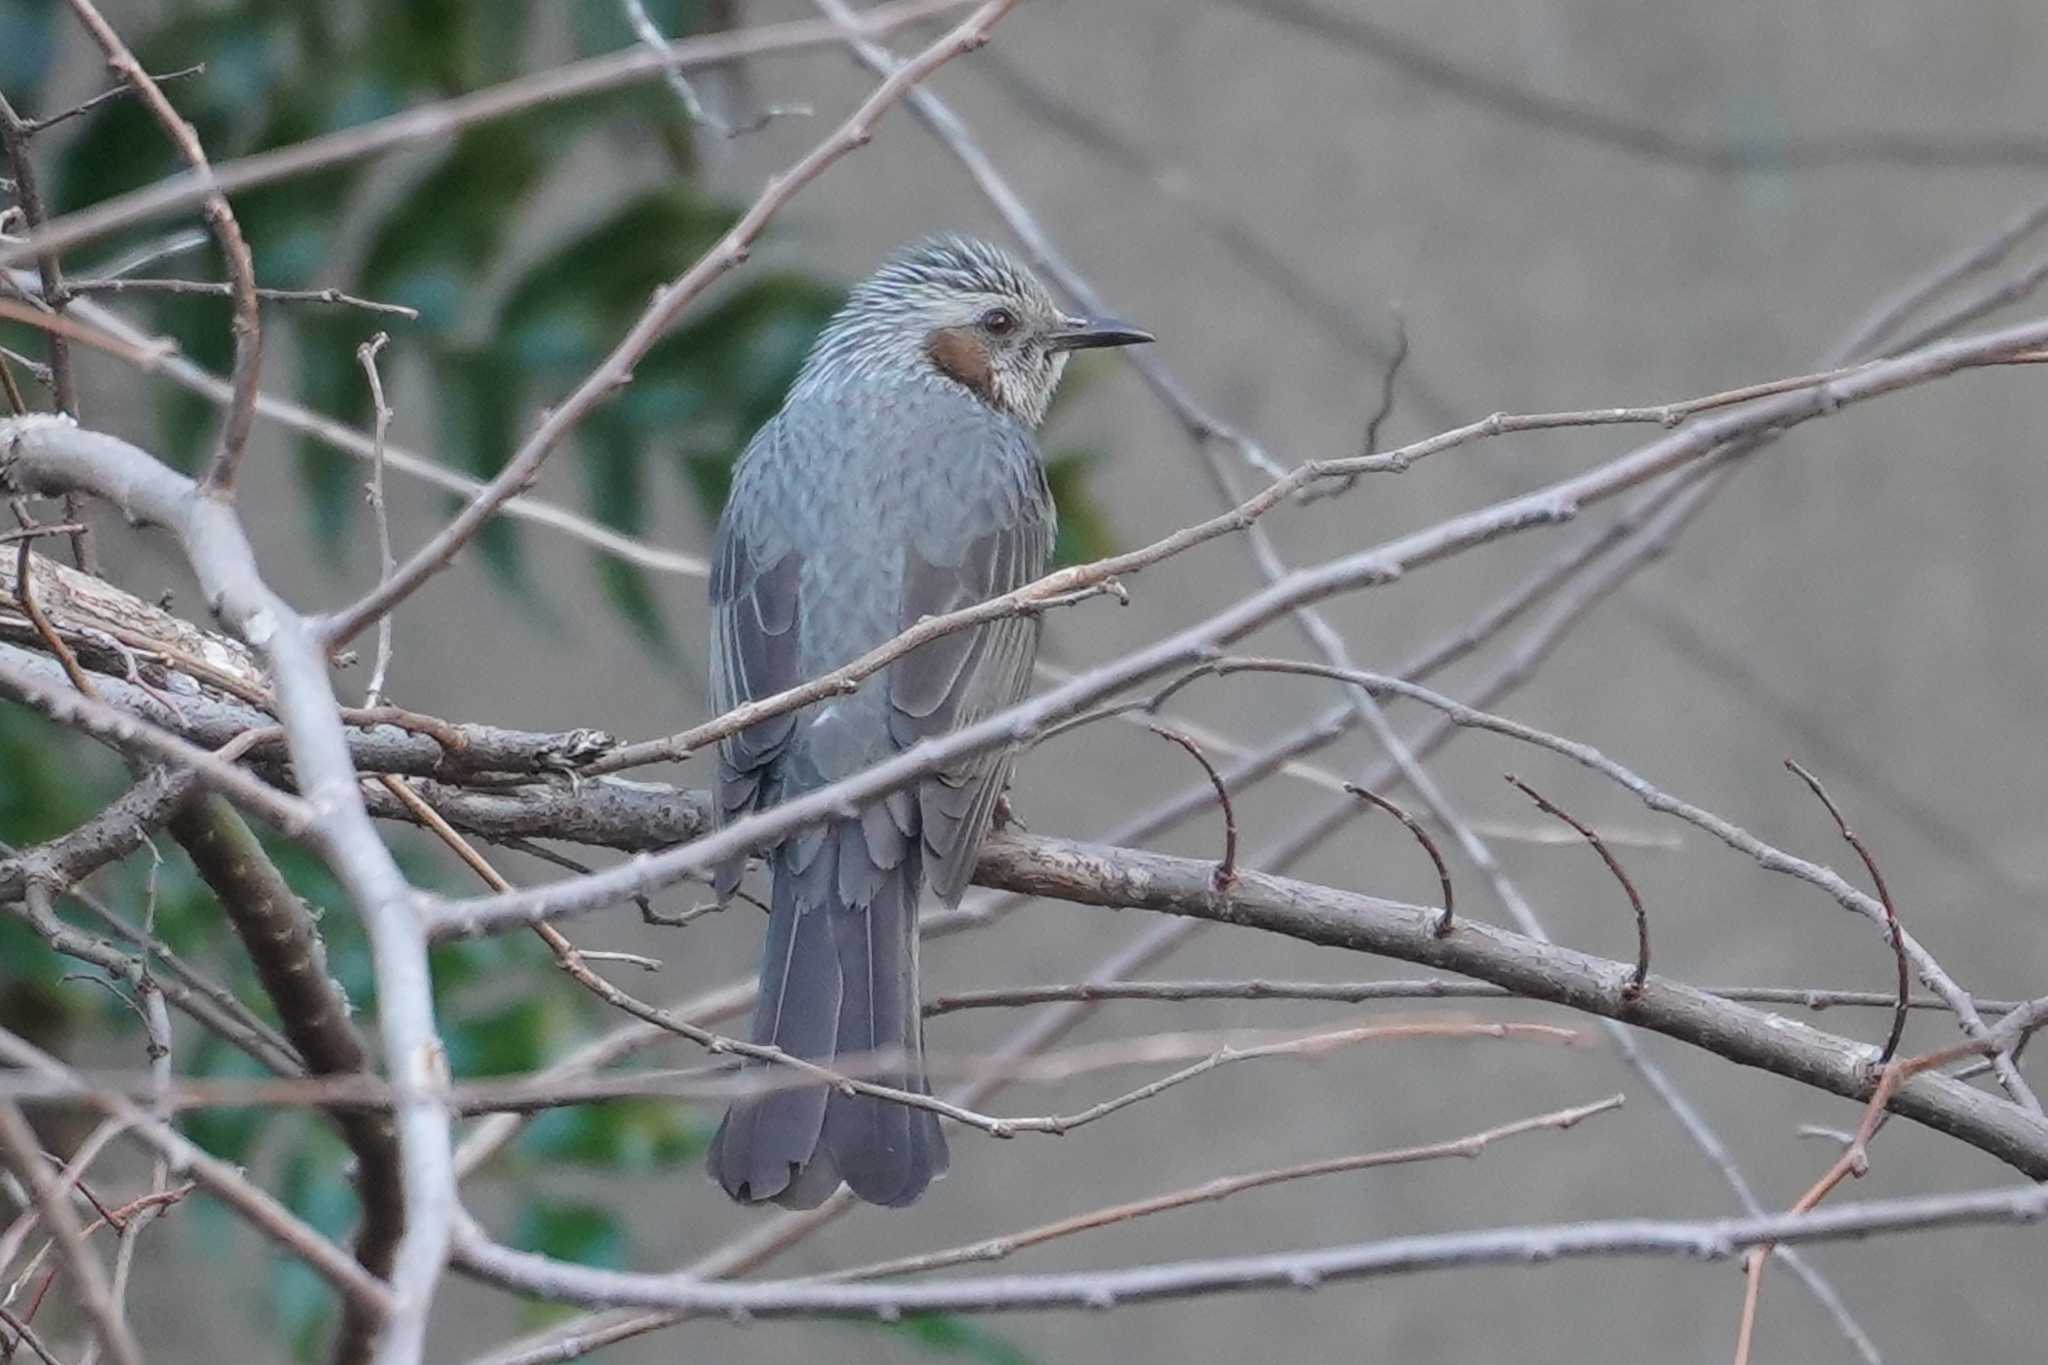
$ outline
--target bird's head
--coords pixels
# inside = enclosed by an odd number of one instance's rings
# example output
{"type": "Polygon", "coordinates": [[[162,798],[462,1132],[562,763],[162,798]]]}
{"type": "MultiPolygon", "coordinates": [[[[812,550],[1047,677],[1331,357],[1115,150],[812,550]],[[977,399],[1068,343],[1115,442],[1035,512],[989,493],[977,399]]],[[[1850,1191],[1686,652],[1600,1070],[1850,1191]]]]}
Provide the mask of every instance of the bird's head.
{"type": "Polygon", "coordinates": [[[919,372],[959,385],[990,406],[1034,427],[1042,420],[1072,350],[1150,342],[1152,336],[1120,322],[1066,314],[1035,276],[997,247],[971,239],[941,235],[902,250],[856,287],[820,340],[805,371],[809,378],[839,378],[919,372]]]}

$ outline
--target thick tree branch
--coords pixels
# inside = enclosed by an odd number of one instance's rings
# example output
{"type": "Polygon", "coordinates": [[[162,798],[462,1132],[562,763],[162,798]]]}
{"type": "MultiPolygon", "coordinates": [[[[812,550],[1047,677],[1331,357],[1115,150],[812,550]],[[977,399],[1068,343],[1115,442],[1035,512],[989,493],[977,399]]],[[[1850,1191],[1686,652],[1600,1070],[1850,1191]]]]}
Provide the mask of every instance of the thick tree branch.
{"type": "MultiPolygon", "coordinates": [[[[1435,910],[1246,871],[1226,894],[1209,883],[1212,864],[1142,851],[1004,834],[988,841],[976,878],[1008,890],[1088,904],[1146,909],[1266,930],[1313,943],[1369,953],[1492,982],[1523,998],[1544,1000],[1666,1034],[1743,1065],[1754,1066],[1853,1099],[1867,1099],[1874,1085],[1876,1049],[1652,975],[1632,1001],[1625,993],[1634,971],[1630,965],[1548,944],[1484,924],[1462,922],[1448,939],[1434,936],[1435,910]]],[[[1921,1075],[1899,1090],[1892,1103],[1896,1112],[1979,1147],[2036,1179],[2048,1178],[2048,1127],[2016,1106],[1943,1076],[1921,1075]]]]}
{"type": "MultiPolygon", "coordinates": [[[[239,816],[216,800],[188,802],[169,822],[169,828],[225,910],[279,1016],[287,1036],[313,1076],[372,1074],[372,1060],[350,1017],[348,1003],[328,972],[325,948],[316,921],[239,816]]],[[[404,1226],[402,1178],[396,1137],[388,1115],[343,1108],[331,1114],[355,1158],[354,1180],[362,1212],[354,1249],[357,1260],[369,1274],[387,1280],[404,1226]]],[[[381,1318],[350,1299],[333,1355],[336,1362],[364,1360],[372,1353],[381,1318]]]]}

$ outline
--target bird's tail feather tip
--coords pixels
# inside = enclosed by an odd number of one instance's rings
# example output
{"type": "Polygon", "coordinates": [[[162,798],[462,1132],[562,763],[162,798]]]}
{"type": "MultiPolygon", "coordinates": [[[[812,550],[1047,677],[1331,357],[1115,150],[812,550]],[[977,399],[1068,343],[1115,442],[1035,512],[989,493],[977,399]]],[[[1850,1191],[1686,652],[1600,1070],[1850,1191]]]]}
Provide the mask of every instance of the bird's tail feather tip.
{"type": "Polygon", "coordinates": [[[874,1096],[833,1094],[827,1101],[827,1117],[817,1145],[800,1161],[769,1156],[734,1134],[756,1127],[742,1100],[727,1115],[712,1138],[707,1163],[707,1174],[736,1202],[748,1205],[771,1203],[793,1211],[815,1208],[845,1184],[863,1201],[885,1207],[905,1207],[917,1201],[933,1182],[944,1177],[950,1166],[949,1148],[933,1114],[874,1096]],[[872,1139],[872,1115],[835,1123],[834,1108],[893,1107],[913,1116],[897,1143],[881,1144],[872,1139]]]}
{"type": "MultiPolygon", "coordinates": [[[[775,887],[753,1034],[755,1041],[830,1066],[841,1053],[870,1058],[890,1054],[902,1057],[902,1070],[876,1076],[881,1084],[926,1095],[914,935],[923,874],[914,839],[891,860],[876,860],[857,822],[842,837],[826,837],[803,867],[786,847],[770,855],[775,887]]],[[[865,1202],[898,1208],[916,1201],[949,1164],[947,1146],[934,1112],[878,1096],[809,1085],[742,1097],[733,1104],[712,1140],[707,1165],[712,1178],[737,1202],[814,1208],[843,1184],[865,1202]]]]}

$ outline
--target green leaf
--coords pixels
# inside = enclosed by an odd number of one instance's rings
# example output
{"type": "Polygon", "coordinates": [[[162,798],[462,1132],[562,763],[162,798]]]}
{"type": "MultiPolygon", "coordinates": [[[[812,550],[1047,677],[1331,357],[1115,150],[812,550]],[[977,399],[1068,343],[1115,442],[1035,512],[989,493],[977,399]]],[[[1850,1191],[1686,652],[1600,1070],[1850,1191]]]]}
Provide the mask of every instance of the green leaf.
{"type": "Polygon", "coordinates": [[[459,941],[433,947],[430,957],[436,997],[440,999],[473,984],[504,979],[504,973],[531,970],[545,961],[545,954],[534,940],[522,937],[502,936],[459,941]]]}
{"type": "Polygon", "coordinates": [[[524,1158],[555,1164],[566,1163],[632,1173],[647,1173],[692,1162],[708,1147],[711,1126],[674,1102],[648,1098],[637,1098],[610,1103],[549,1109],[538,1115],[522,1134],[517,1151],[524,1158]]]}
{"type": "MultiPolygon", "coordinates": [[[[267,1113],[262,1107],[233,1108],[209,1105],[180,1116],[180,1131],[203,1149],[222,1160],[246,1166],[256,1139],[265,1125],[267,1113]]],[[[203,1079],[253,1079],[267,1077],[268,1073],[250,1057],[208,1032],[203,1035],[190,1065],[193,1074],[203,1079]]]]}
{"type": "MultiPolygon", "coordinates": [[[[215,159],[223,160],[243,150],[251,112],[265,110],[272,96],[291,79],[290,47],[280,26],[237,11],[209,9],[186,14],[154,30],[133,46],[146,70],[157,72],[204,64],[204,71],[167,87],[167,93],[215,159]]],[[[184,165],[142,103],[130,98],[111,101],[86,116],[88,126],[69,146],[59,164],[55,199],[64,212],[147,184],[184,165]]],[[[163,234],[162,223],[151,223],[140,232],[151,238],[163,234]]]]}
{"type": "Polygon", "coordinates": [[[544,168],[548,130],[543,120],[528,116],[483,125],[464,132],[437,165],[416,183],[380,224],[368,250],[357,290],[380,301],[406,304],[421,310],[415,329],[444,335],[454,331],[482,273],[490,267],[527,194],[535,187],[544,168]]]}
{"type": "MultiPolygon", "coordinates": [[[[595,412],[582,425],[579,442],[580,463],[589,486],[592,509],[606,524],[635,535],[644,530],[646,498],[640,452],[626,423],[615,409],[595,412]]],[[[600,585],[647,646],[666,662],[677,662],[674,643],[657,595],[645,571],[611,555],[599,555],[597,561],[600,585]]]]}
{"type": "Polygon", "coordinates": [[[536,1070],[546,1059],[558,1017],[554,1006],[544,999],[530,997],[493,1010],[467,1015],[444,1027],[450,1071],[465,1079],[516,1074],[536,1070]]]}
{"type": "MultiPolygon", "coordinates": [[[[493,349],[463,352],[447,351],[436,357],[439,433],[442,448],[462,469],[488,480],[500,470],[516,444],[516,431],[525,389],[523,374],[493,349]]],[[[550,624],[559,624],[528,575],[522,543],[510,519],[499,517],[484,525],[475,542],[492,576],[527,609],[550,624]]],[[[461,505],[451,499],[451,512],[461,505]]]]}
{"type": "MultiPolygon", "coordinates": [[[[281,1193],[288,1208],[329,1239],[340,1239],[356,1221],[360,1205],[346,1177],[350,1154],[330,1127],[305,1125],[284,1164],[281,1193]]],[[[270,1306],[299,1360],[314,1359],[327,1339],[337,1306],[330,1286],[298,1260],[280,1256],[272,1261],[270,1306]]]]}
{"type": "Polygon", "coordinates": [[[674,367],[695,372],[709,381],[720,408],[740,430],[742,440],[778,410],[815,337],[843,301],[843,292],[798,275],[779,273],[754,276],[747,285],[718,306],[695,317],[650,353],[649,362],[656,368],[674,367]]]}
{"type": "MultiPolygon", "coordinates": [[[[286,288],[308,287],[328,268],[350,195],[368,172],[368,164],[358,160],[246,190],[232,196],[231,204],[250,247],[259,284],[286,288]]],[[[279,101],[250,150],[281,148],[388,113],[398,108],[397,91],[378,79],[335,79],[323,73],[277,91],[279,101]]]]}
{"type": "Polygon", "coordinates": [[[53,839],[91,816],[120,784],[122,773],[118,760],[72,733],[34,713],[12,706],[0,710],[0,800],[0,839],[19,846],[53,839]]]}
{"type": "Polygon", "coordinates": [[[519,1215],[511,1243],[517,1248],[575,1263],[609,1269],[621,1268],[626,1264],[628,1246],[625,1232],[612,1212],[593,1204],[543,1198],[529,1199],[519,1215]]]}
{"type": "Polygon", "coordinates": [[[278,1256],[271,1261],[268,1298],[269,1311],[286,1336],[293,1359],[307,1365],[320,1358],[338,1312],[333,1293],[326,1280],[301,1261],[278,1256]]]}
{"type": "Polygon", "coordinates": [[[732,212],[679,187],[666,187],[636,197],[594,227],[551,250],[508,291],[493,332],[514,362],[528,368],[586,369],[645,306],[649,293],[697,259],[730,226],[732,212]]]}
{"type": "Polygon", "coordinates": [[[40,86],[53,64],[53,19],[57,0],[5,0],[0,5],[0,84],[23,115],[44,112],[38,109],[40,86]]]}
{"type": "Polygon", "coordinates": [[[913,1315],[895,1323],[878,1325],[891,1334],[907,1340],[926,1355],[978,1362],[982,1365],[1034,1365],[1032,1358],[1005,1338],[964,1318],[950,1315],[913,1315]]]}
{"type": "Polygon", "coordinates": [[[465,0],[379,0],[368,19],[367,28],[377,36],[394,69],[408,80],[430,84],[446,95],[503,80],[517,73],[518,58],[524,47],[531,8],[530,0],[497,0],[493,3],[470,3],[465,0]]]}
{"type": "Polygon", "coordinates": [[[344,1174],[352,1157],[329,1126],[310,1126],[285,1163],[282,1180],[282,1196],[288,1208],[328,1238],[338,1238],[352,1226],[359,1212],[356,1197],[344,1174]]]}
{"type": "Polygon", "coordinates": [[[8,976],[22,978],[22,984],[36,988],[38,995],[47,995],[49,1004],[56,1005],[55,995],[47,990],[47,983],[55,981],[63,969],[59,957],[24,921],[11,914],[0,918],[0,960],[8,964],[8,976]]]}
{"type": "Polygon", "coordinates": [[[706,520],[715,519],[725,502],[732,467],[752,434],[778,410],[817,334],[843,300],[843,293],[797,275],[764,275],[658,344],[636,369],[635,384],[620,398],[620,411],[635,430],[674,448],[683,476],[706,520]]]}
{"type": "Polygon", "coordinates": [[[1055,567],[1088,562],[1115,553],[1115,538],[1106,513],[1088,487],[1089,476],[1100,457],[1097,452],[1075,449],[1056,451],[1046,459],[1046,477],[1058,511],[1059,525],[1053,555],[1055,567]]]}

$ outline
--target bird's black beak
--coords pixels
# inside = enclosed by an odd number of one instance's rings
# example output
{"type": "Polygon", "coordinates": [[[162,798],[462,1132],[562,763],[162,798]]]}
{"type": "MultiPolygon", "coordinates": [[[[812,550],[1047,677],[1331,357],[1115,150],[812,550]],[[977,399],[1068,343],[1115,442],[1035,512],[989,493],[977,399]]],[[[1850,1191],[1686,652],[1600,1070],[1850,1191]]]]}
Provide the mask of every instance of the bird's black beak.
{"type": "Polygon", "coordinates": [[[1065,351],[1123,346],[1153,342],[1156,338],[1151,334],[1114,319],[1067,318],[1063,329],[1054,333],[1049,340],[1048,348],[1053,351],[1065,351]]]}

